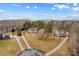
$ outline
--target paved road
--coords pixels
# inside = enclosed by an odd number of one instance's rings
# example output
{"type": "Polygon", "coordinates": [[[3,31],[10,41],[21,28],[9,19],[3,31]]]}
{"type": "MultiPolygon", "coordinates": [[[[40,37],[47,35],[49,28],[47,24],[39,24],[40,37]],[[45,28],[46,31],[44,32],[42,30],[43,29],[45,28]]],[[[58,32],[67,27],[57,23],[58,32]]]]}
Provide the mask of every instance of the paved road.
{"type": "Polygon", "coordinates": [[[60,49],[67,40],[68,39],[68,35],[66,38],[65,36],[65,39],[55,48],[45,54],[45,56],[47,56],[55,52],[60,49]]]}

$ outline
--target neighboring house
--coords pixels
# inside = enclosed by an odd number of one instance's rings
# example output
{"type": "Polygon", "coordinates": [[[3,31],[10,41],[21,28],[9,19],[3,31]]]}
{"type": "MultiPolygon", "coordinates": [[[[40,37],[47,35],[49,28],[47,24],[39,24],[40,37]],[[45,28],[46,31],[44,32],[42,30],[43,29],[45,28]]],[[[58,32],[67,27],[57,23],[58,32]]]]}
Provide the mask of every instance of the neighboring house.
{"type": "Polygon", "coordinates": [[[3,38],[3,33],[0,29],[0,40],[4,39],[3,38]]]}
{"type": "Polygon", "coordinates": [[[37,32],[37,28],[29,28],[27,31],[31,33],[36,33],[37,32]]]}
{"type": "Polygon", "coordinates": [[[10,36],[5,34],[0,33],[0,40],[9,39],[10,39],[10,36]]]}
{"type": "Polygon", "coordinates": [[[4,39],[3,38],[3,34],[0,34],[0,40],[4,39]]]}
{"type": "Polygon", "coordinates": [[[3,39],[10,39],[10,35],[4,34],[3,37],[3,39]]]}
{"type": "Polygon", "coordinates": [[[56,30],[54,34],[60,37],[65,37],[66,35],[66,31],[62,30],[58,30],[57,32],[56,30]]]}

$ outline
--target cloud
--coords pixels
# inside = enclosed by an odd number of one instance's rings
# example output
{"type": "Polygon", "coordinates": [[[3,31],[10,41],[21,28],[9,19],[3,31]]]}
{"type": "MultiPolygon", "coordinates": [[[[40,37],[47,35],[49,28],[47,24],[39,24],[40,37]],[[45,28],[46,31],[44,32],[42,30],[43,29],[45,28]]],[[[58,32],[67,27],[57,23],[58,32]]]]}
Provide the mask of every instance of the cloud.
{"type": "Polygon", "coordinates": [[[73,3],[73,6],[77,6],[77,3],[73,3]]]}
{"type": "Polygon", "coordinates": [[[55,10],[55,7],[50,8],[53,10],[55,10]]]}
{"type": "Polygon", "coordinates": [[[30,8],[30,6],[26,6],[26,8],[30,8]]]}
{"type": "Polygon", "coordinates": [[[79,8],[77,7],[72,7],[72,10],[75,11],[79,11],[79,8]]]}
{"type": "Polygon", "coordinates": [[[34,17],[41,19],[51,19],[55,18],[55,15],[51,14],[38,14],[34,17]]]}
{"type": "Polygon", "coordinates": [[[55,16],[56,15],[48,14],[40,14],[36,16],[38,16],[49,17],[55,16]]]}
{"type": "Polygon", "coordinates": [[[0,12],[4,12],[4,10],[2,9],[0,9],[0,12]]]}
{"type": "Polygon", "coordinates": [[[74,14],[71,16],[79,16],[78,14],[74,14]]]}
{"type": "Polygon", "coordinates": [[[56,8],[63,9],[69,9],[70,7],[66,5],[62,4],[60,5],[59,4],[55,5],[56,8]]]}
{"type": "Polygon", "coordinates": [[[9,18],[9,13],[6,11],[2,9],[0,9],[0,19],[4,19],[9,18]]]}
{"type": "Polygon", "coordinates": [[[12,4],[12,6],[20,7],[22,5],[18,4],[12,4]]]}
{"type": "Polygon", "coordinates": [[[0,10],[0,16],[7,16],[8,14],[5,10],[1,9],[0,10]]]}
{"type": "Polygon", "coordinates": [[[37,9],[39,7],[35,6],[34,9],[37,9]]]}

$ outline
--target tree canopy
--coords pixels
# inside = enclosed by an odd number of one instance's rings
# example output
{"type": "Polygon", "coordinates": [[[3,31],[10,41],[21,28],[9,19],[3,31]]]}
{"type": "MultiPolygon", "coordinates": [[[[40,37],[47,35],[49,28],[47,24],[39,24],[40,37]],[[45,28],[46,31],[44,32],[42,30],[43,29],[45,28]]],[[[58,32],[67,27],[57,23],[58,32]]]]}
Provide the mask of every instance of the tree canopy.
{"type": "Polygon", "coordinates": [[[38,30],[43,28],[44,26],[44,22],[40,20],[38,20],[34,22],[34,28],[35,26],[38,30]]]}
{"type": "Polygon", "coordinates": [[[52,31],[52,23],[51,22],[47,22],[44,27],[44,32],[47,33],[51,33],[52,31]]]}
{"type": "Polygon", "coordinates": [[[29,21],[27,21],[23,24],[22,29],[26,30],[25,29],[27,30],[28,28],[32,27],[32,25],[31,21],[27,20],[29,21]]]}

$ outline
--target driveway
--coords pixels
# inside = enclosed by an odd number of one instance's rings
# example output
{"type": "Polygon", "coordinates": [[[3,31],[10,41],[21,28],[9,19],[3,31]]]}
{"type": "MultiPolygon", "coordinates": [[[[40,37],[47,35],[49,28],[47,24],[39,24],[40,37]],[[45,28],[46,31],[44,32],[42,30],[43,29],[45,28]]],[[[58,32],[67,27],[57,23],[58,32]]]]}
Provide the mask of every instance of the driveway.
{"type": "Polygon", "coordinates": [[[24,36],[23,32],[24,33],[23,31],[22,33],[22,37],[27,47],[27,49],[31,49],[31,47],[28,42],[24,36]]]}
{"type": "Polygon", "coordinates": [[[68,35],[67,37],[65,37],[63,41],[55,48],[45,54],[45,56],[47,56],[55,52],[60,49],[67,40],[68,39],[68,35]]]}
{"type": "Polygon", "coordinates": [[[24,49],[21,39],[16,35],[14,35],[14,37],[16,40],[22,52],[24,49]]]}

